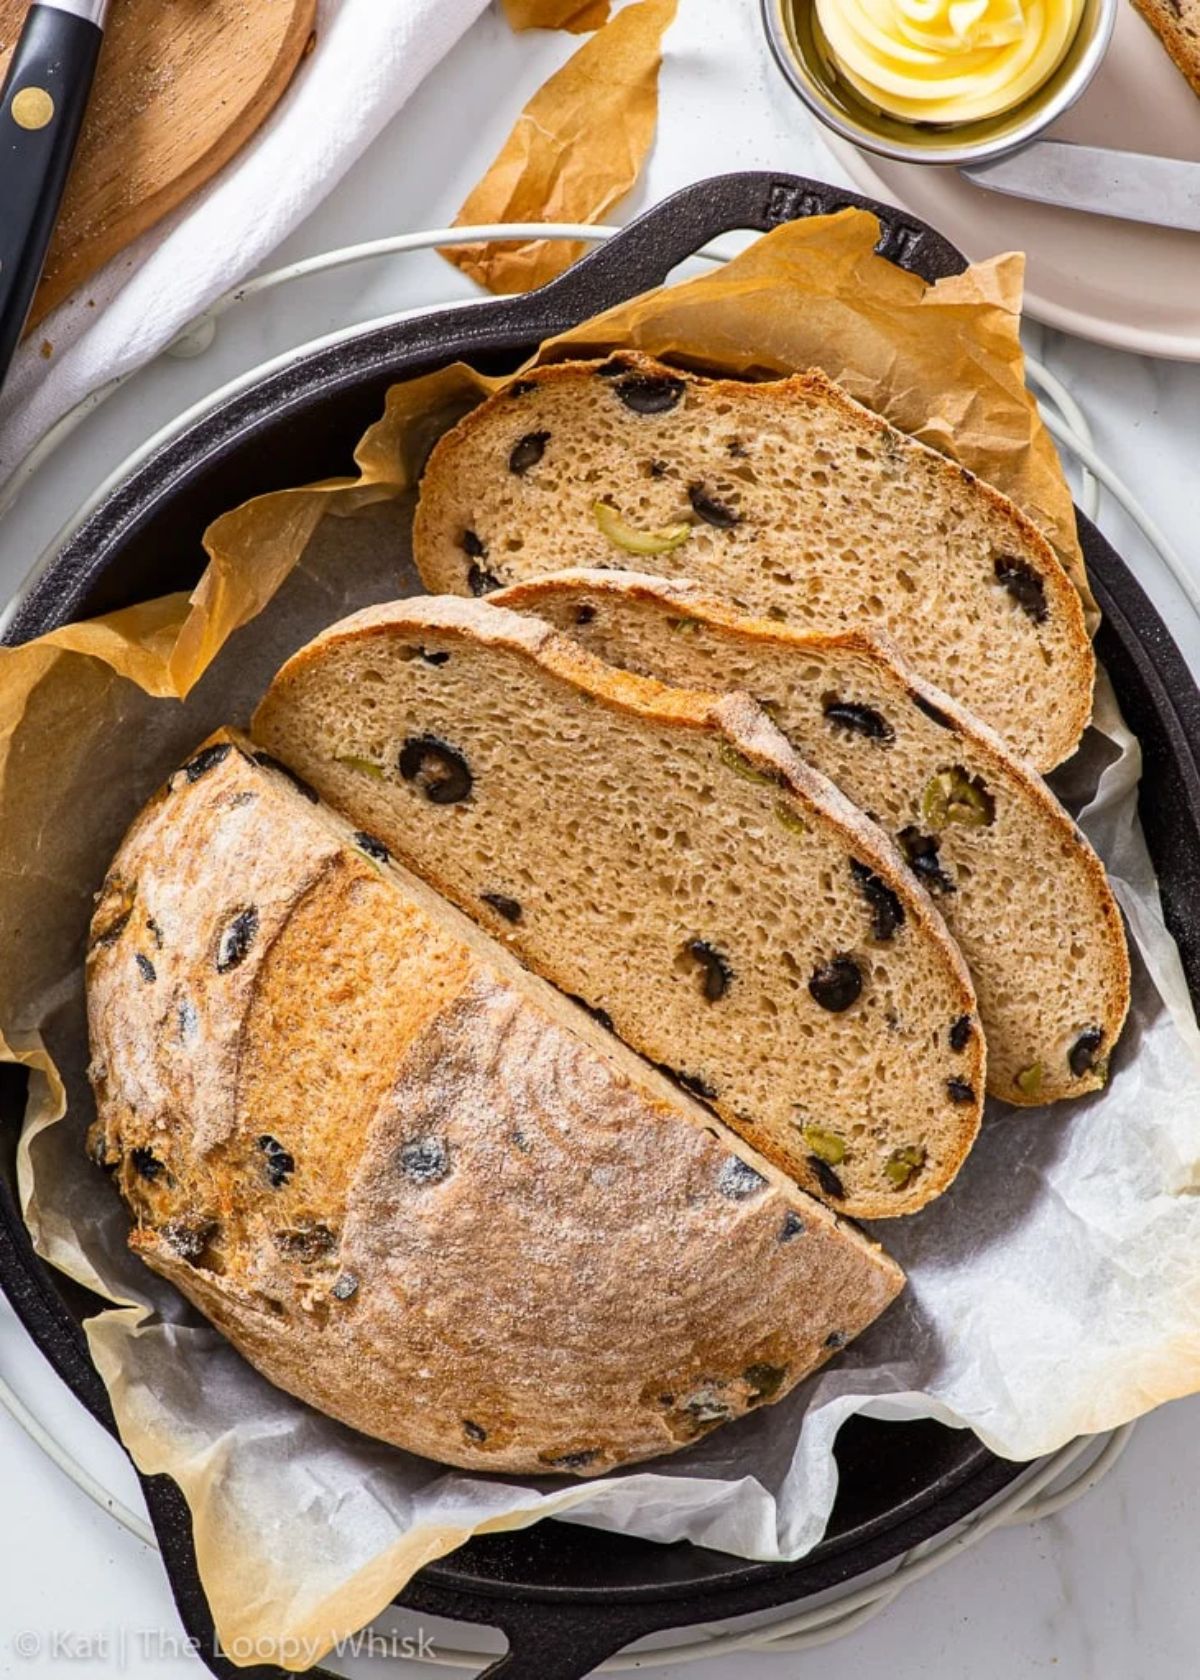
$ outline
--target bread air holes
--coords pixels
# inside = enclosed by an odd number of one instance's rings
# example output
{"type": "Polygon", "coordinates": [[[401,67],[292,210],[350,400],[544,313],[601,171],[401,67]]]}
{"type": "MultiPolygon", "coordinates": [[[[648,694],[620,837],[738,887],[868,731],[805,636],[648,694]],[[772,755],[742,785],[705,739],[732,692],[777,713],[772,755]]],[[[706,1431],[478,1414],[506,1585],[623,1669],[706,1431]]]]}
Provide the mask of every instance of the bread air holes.
{"type": "Polygon", "coordinates": [[[831,691],[821,696],[822,711],[826,720],[833,728],[862,736],[885,745],[893,743],[895,737],[894,729],[882,713],[870,706],[844,698],[831,691]]]}
{"type": "Polygon", "coordinates": [[[465,758],[457,749],[435,736],[428,735],[407,739],[399,755],[398,766],[401,777],[419,787],[430,802],[439,805],[450,805],[465,801],[472,791],[473,777],[465,758]]]}
{"type": "Polygon", "coordinates": [[[724,998],[735,975],[727,957],[712,943],[698,937],[687,941],[682,948],[676,967],[688,972],[698,972],[700,980],[700,992],[707,1003],[715,1003],[724,998]]]}

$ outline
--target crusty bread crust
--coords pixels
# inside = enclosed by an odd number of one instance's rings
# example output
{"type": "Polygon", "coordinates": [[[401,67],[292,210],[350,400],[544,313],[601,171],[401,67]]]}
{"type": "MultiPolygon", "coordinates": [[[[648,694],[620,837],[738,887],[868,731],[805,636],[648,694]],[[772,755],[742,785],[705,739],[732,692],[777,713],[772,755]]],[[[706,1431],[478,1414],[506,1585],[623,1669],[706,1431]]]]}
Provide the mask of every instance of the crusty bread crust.
{"type": "MultiPolygon", "coordinates": [[[[1053,948],[1037,955],[1059,966],[1065,946],[1085,939],[1100,974],[1101,983],[1079,1001],[1075,1027],[1099,1030],[1101,1050],[1079,1074],[1071,1071],[1066,1055],[1037,1054],[1031,1047],[1016,1065],[1006,1056],[997,1057],[997,1037],[983,1007],[983,1023],[989,1046],[989,1092],[1016,1106],[1038,1106],[1103,1088],[1109,1056],[1120,1034],[1129,1008],[1131,973],[1123,922],[1101,860],[1033,767],[1011,752],[998,734],[951,697],[914,672],[887,636],[854,630],[836,634],[804,633],[768,620],[744,616],[695,581],[595,568],[574,568],[516,585],[489,596],[489,604],[546,617],[553,602],[635,601],[685,616],[689,624],[712,627],[753,652],[779,651],[803,666],[805,655],[846,653],[860,656],[880,668],[889,686],[929,713],[950,721],[959,740],[969,743],[972,769],[980,768],[989,787],[1021,805],[1041,831],[1041,850],[1027,860],[1027,870],[1048,869],[1064,878],[1066,870],[1085,877],[1091,914],[1085,923],[1060,928],[1053,948]],[[1037,1066],[1037,1080],[1019,1083],[1013,1074],[1037,1066]]],[[[1003,964],[1010,949],[1019,952],[1020,942],[998,927],[986,956],[1003,964]]],[[[674,636],[677,681],[686,679],[694,638],[674,636]]],[[[938,901],[954,936],[957,895],[938,901]]],[[[973,859],[974,870],[988,870],[987,853],[973,859]]],[[[585,627],[569,631],[586,643],[590,633],[585,627]]],[[[860,804],[874,806],[859,789],[860,804]]],[[[970,831],[957,830],[960,840],[970,838],[970,831]]],[[[1020,900],[1012,906],[1019,921],[1020,900]]],[[[909,717],[910,728],[922,721],[909,717]]]]}
{"type": "MultiPolygon", "coordinates": [[[[251,723],[253,737],[309,778],[331,802],[355,817],[338,764],[324,759],[304,709],[304,678],[341,649],[380,645],[381,653],[439,635],[518,655],[544,676],[606,708],[653,725],[702,734],[726,744],[763,775],[765,812],[779,798],[795,806],[797,818],[836,836],[846,854],[858,860],[894,892],[922,956],[946,987],[946,1019],[975,1018],[976,1000],[967,968],[932,900],[912,876],[891,840],[827,780],[799,758],[760,706],[748,694],[717,695],[680,689],[606,665],[550,626],[479,600],[445,596],[416,598],[369,607],[324,630],[281,668],[251,723]]],[[[860,1218],[886,1218],[915,1211],[949,1186],[973,1145],[981,1119],[986,1063],[983,1035],[975,1030],[960,1053],[954,1071],[964,1090],[947,1121],[949,1134],[938,1158],[906,1185],[888,1190],[849,1189],[836,1203],[840,1210],[860,1218]]],[[[717,1111],[749,1143],[815,1195],[827,1194],[799,1134],[788,1138],[717,1102],[717,1111]]],[[[474,915],[478,906],[458,892],[436,857],[405,857],[436,888],[474,915]]],[[[505,938],[536,967],[517,927],[505,938]]],[[[388,840],[403,856],[404,837],[392,832],[388,840]]],[[[387,819],[376,807],[371,818],[382,833],[387,819]]],[[[637,1050],[654,1057],[654,1049],[631,1040],[637,1050]]]]}
{"type": "Polygon", "coordinates": [[[367,1434],[464,1469],[587,1475],[682,1447],[716,1424],[779,1397],[879,1314],[902,1287],[902,1274],[877,1246],[801,1193],[420,883],[380,856],[378,844],[316,806],[284,771],[255,761],[245,738],[222,731],[149,803],[122,844],[99,900],[88,959],[88,1004],[98,1113],[89,1146],[112,1172],[136,1222],[130,1245],[191,1299],[274,1384],[367,1434]]]}
{"type": "MultiPolygon", "coordinates": [[[[1035,628],[1057,665],[1052,679],[1047,667],[1036,710],[1002,731],[1016,751],[1026,751],[1042,771],[1054,767],[1073,752],[1091,715],[1095,663],[1079,593],[1040,529],[1003,494],[929,447],[897,431],[816,369],[770,383],[708,378],[671,368],[639,353],[623,351],[605,363],[561,362],[533,370],[469,413],[436,444],[424,471],[414,525],[414,559],[430,593],[480,593],[471,583],[472,562],[460,544],[467,509],[487,498],[486,475],[476,456],[493,432],[507,436],[537,394],[568,393],[617,363],[624,375],[679,381],[686,393],[726,416],[722,428],[751,435],[768,402],[801,416],[815,408],[835,416],[845,438],[874,451],[882,445],[905,471],[918,475],[948,507],[970,507],[995,523],[1006,550],[1035,569],[1045,590],[1045,624],[1035,628]]],[[[485,563],[497,586],[519,583],[538,573],[595,561],[606,546],[600,537],[555,526],[552,518],[539,535],[552,550],[557,540],[564,549],[545,565],[534,552],[539,542],[521,544],[516,554],[497,541],[485,563]]],[[[642,569],[668,575],[698,575],[695,539],[650,561],[642,557],[642,569]]],[[[793,564],[797,540],[783,540],[749,522],[755,553],[793,564]]],[[[858,612],[864,629],[881,628],[878,614],[861,601],[846,601],[845,619],[858,612]]],[[[731,596],[749,584],[738,574],[731,548],[720,561],[731,596]]],[[[946,675],[924,665],[924,675],[952,687],[946,675]]],[[[780,608],[793,605],[785,587],[776,585],[780,608]]],[[[741,539],[739,528],[717,533],[731,542],[741,539]]],[[[1018,618],[1016,628],[1028,638],[1035,629],[1018,618]]],[[[920,618],[926,611],[919,595],[912,600],[920,618]]],[[[915,649],[906,647],[909,663],[920,664],[915,649]]],[[[948,644],[952,643],[954,624],[945,625],[948,644]]],[[[904,625],[892,627],[901,642],[904,625]]],[[[756,495],[752,481],[745,498],[756,495]]]]}

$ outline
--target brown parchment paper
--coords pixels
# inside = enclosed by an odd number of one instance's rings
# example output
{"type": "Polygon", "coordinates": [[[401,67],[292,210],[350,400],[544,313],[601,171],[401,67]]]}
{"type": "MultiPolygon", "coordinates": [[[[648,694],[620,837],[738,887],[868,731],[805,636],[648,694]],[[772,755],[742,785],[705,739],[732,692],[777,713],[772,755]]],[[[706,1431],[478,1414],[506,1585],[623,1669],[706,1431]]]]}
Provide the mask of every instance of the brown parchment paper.
{"type": "MultiPolygon", "coordinates": [[[[634,0],[594,34],[536,94],[522,112],[502,149],[460,210],[455,224],[537,221],[596,222],[634,186],[655,134],[658,110],[658,85],[663,36],[674,19],[679,0],[634,0]]],[[[441,255],[492,292],[526,292],[557,276],[583,253],[582,244],[545,240],[521,244],[513,242],[446,247],[441,255]]]]}
{"type": "MultiPolygon", "coordinates": [[[[244,723],[276,666],[326,624],[352,609],[419,589],[408,550],[412,487],[434,436],[489,391],[488,381],[462,366],[396,388],[357,451],[358,476],[265,496],[221,518],[207,535],[211,563],[193,597],[171,596],[0,653],[0,1054],[30,1066],[33,1082],[18,1155],[22,1204],[39,1253],[115,1303],[86,1327],[125,1442],[142,1470],[173,1475],[192,1509],[199,1564],[221,1639],[232,1659],[303,1669],[380,1611],[417,1568],[478,1532],[521,1526],[549,1515],[662,1540],[688,1539],[756,1559],[799,1558],[821,1539],[836,1490],[835,1433],[848,1415],[930,1416],[973,1429],[998,1453],[1026,1458],[1200,1388],[1200,1043],[1176,948],[1166,932],[1135,808],[1141,757],[1102,682],[1095,729],[1059,787],[1107,862],[1135,941],[1135,1006],[1105,1094],[1056,1109],[994,1112],[956,1187],[922,1214],[881,1231],[911,1280],[899,1306],[797,1394],[663,1462],[584,1484],[464,1476],[358,1436],[273,1389],[126,1248],[126,1214],[83,1153],[90,1112],[81,968],[92,897],[126,826],[153,788],[219,722],[244,723]]],[[[871,220],[853,212],[769,235],[720,275],[645,298],[571,337],[604,348],[618,329],[657,351],[657,322],[679,356],[707,366],[756,367],[754,317],[774,372],[788,345],[777,315],[824,316],[820,365],[856,369],[859,394],[909,414],[961,415],[958,456],[985,476],[1036,492],[1043,518],[1067,493],[1021,384],[1012,283],[984,264],[945,293],[919,286],[879,300],[871,220]]]]}
{"type": "Polygon", "coordinates": [[[533,28],[561,29],[574,33],[587,33],[599,28],[607,21],[610,13],[610,0],[502,0],[506,19],[514,30],[521,31],[533,28]]]}

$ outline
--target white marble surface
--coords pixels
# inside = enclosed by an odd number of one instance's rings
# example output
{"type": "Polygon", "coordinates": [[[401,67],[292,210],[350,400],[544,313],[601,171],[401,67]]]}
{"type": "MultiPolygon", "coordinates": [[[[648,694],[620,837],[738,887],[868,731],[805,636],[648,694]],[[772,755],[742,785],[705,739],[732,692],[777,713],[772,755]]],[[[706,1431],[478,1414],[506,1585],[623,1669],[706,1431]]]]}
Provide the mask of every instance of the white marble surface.
{"type": "MultiPolygon", "coordinates": [[[[1066,1680],[1193,1680],[1200,1670],[1200,1606],[1194,1585],[1200,1534],[1200,1399],[1171,1405],[1143,1423],[1118,1470],[1082,1504],[1033,1528],[1007,1531],[913,1589],[880,1619],[837,1645],[801,1655],[720,1659],[696,1671],[715,1680],[858,1677],[862,1680],[915,1680],[929,1676],[1008,1680],[1054,1673],[1066,1680]]],[[[177,1625],[158,1559],[98,1511],[54,1470],[5,1415],[0,1418],[0,1676],[47,1680],[86,1671],[160,1679],[204,1672],[177,1644],[177,1625]]],[[[415,256],[299,283],[230,319],[213,349],[196,363],[163,362],[119,395],[59,454],[0,529],[0,600],[8,596],[75,506],[157,426],[246,367],[346,323],[471,292],[436,256],[415,256]]],[[[497,15],[488,12],[354,171],[336,201],[317,212],[280,253],[281,261],[345,243],[447,222],[501,141],[518,107],[572,45],[560,36],[513,38],[497,15]]],[[[837,171],[778,78],[759,35],[756,0],[683,0],[664,79],[661,135],[644,182],[620,219],[691,180],[727,169],[766,167],[837,178],[837,171]]],[[[1151,362],[1046,333],[1032,325],[1028,346],[1069,384],[1093,423],[1099,449],[1140,495],[1186,559],[1196,558],[1200,515],[1200,367],[1151,362]]],[[[0,1371],[106,1484],[136,1505],[136,1483],[119,1450],[76,1405],[25,1339],[7,1307],[0,1307],[0,1371]]],[[[1101,521],[1138,573],[1198,669],[1200,626],[1152,553],[1115,510],[1106,508],[1101,521]]],[[[356,1675],[395,1672],[403,1665],[379,1661],[339,1664],[356,1675]]],[[[476,1634],[431,1628],[436,1642],[474,1644],[476,1634]]]]}

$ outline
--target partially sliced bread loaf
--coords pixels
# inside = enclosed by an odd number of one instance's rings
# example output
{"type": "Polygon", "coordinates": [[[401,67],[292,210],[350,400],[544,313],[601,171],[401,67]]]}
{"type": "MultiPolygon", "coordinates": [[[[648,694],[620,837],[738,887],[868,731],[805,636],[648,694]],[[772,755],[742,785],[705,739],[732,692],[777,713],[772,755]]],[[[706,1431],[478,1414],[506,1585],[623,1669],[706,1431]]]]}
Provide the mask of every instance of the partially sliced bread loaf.
{"type": "Polygon", "coordinates": [[[254,737],[556,984],[602,1013],[632,1047],[669,1068],[771,1161],[847,1212],[880,1217],[913,1211],[951,1182],[979,1127],[985,1055],[967,970],[932,904],[885,835],[799,759],[750,697],[690,693],[611,670],[545,624],[481,603],[447,597],[400,602],[360,612],[324,633],[283,667],[254,718],[254,737]]]}
{"type": "Polygon", "coordinates": [[[135,1220],[132,1247],[197,1305],[272,1382],[350,1425],[409,1450],[474,1470],[592,1474],[677,1448],[725,1420],[778,1397],[869,1323],[902,1287],[902,1275],[877,1247],[802,1193],[424,885],[392,864],[381,841],[336,819],[237,735],[219,733],[188,761],[140,816],[118,852],[98,903],[88,961],[88,1000],[98,1118],[90,1140],[95,1158],[112,1172],[135,1220]]]}
{"type": "Polygon", "coordinates": [[[893,835],[936,902],[972,973],[988,1050],[988,1090],[1009,1102],[1032,1106],[1100,1088],[1129,1004],[1129,962],[1120,914],[1098,857],[1039,777],[961,706],[907,669],[895,649],[854,631],[835,636],[804,633],[739,615],[697,584],[629,573],[577,570],[518,585],[491,600],[551,622],[610,664],[687,687],[753,691],[799,754],[893,835]]]}
{"type": "Polygon", "coordinates": [[[945,458],[893,429],[817,371],[766,385],[699,378],[631,354],[534,370],[462,420],[435,448],[424,473],[413,539],[416,561],[428,590],[478,594],[569,566],[610,565],[696,579],[752,614],[804,630],[887,629],[915,668],[992,724],[1011,746],[1046,770],[1071,754],[1091,713],[1094,662],[1078,594],[1044,537],[1010,501],[945,458]]]}

